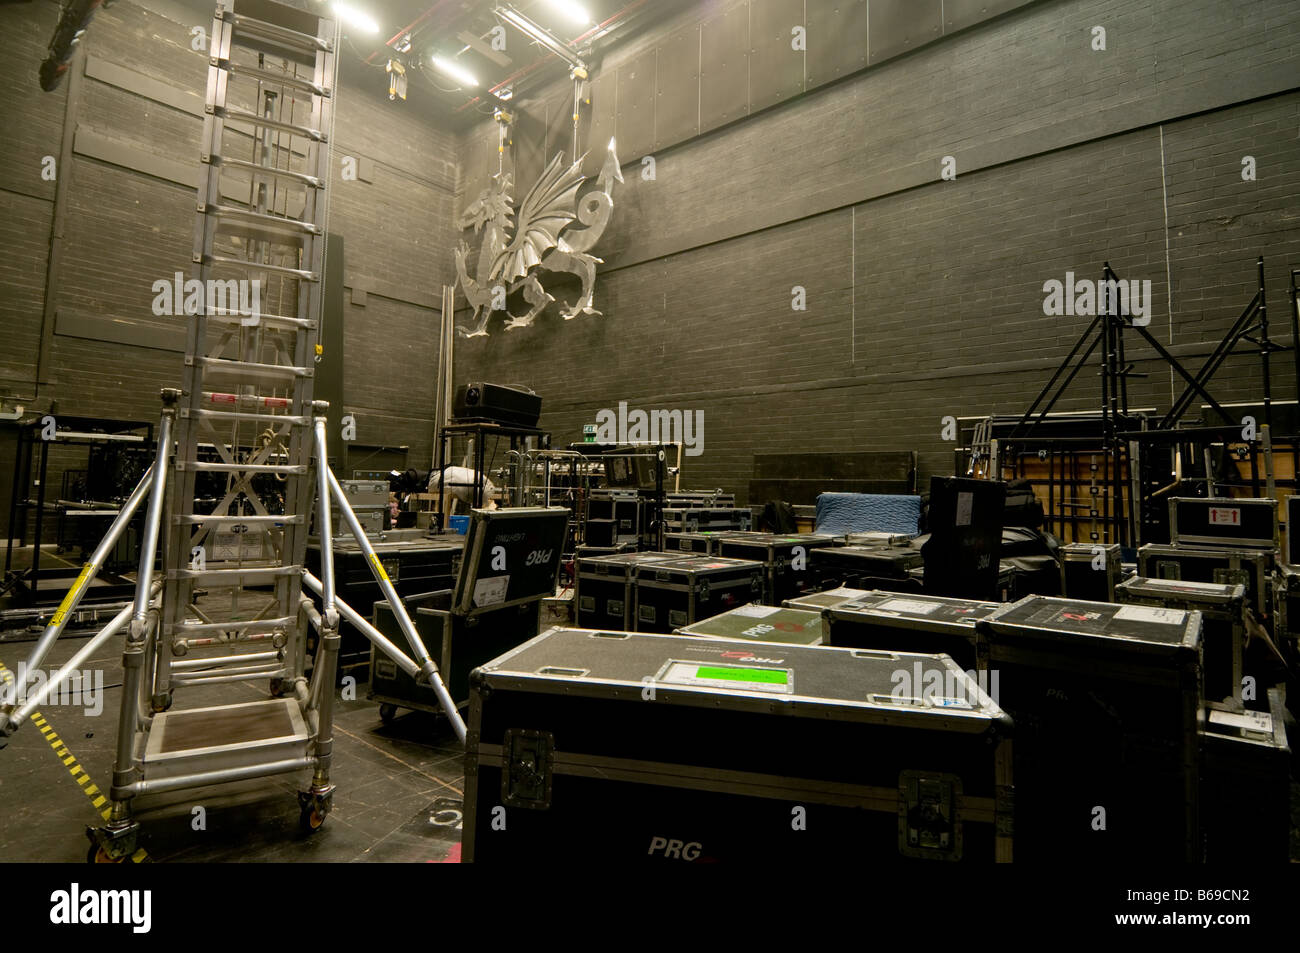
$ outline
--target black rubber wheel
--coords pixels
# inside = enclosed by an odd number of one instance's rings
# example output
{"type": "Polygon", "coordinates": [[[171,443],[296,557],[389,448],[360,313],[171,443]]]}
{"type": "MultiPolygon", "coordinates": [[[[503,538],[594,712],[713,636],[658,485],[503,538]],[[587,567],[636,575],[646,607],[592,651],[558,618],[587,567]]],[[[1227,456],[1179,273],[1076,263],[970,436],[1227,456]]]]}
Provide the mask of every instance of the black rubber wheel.
{"type": "Polygon", "coordinates": [[[392,704],[381,704],[379,707],[379,714],[381,721],[385,724],[389,724],[396,718],[398,711],[397,706],[392,704]]]}
{"type": "Polygon", "coordinates": [[[309,804],[304,807],[300,814],[300,824],[304,832],[309,834],[313,834],[317,832],[323,827],[325,820],[325,816],[319,813],[315,807],[309,804]]]}

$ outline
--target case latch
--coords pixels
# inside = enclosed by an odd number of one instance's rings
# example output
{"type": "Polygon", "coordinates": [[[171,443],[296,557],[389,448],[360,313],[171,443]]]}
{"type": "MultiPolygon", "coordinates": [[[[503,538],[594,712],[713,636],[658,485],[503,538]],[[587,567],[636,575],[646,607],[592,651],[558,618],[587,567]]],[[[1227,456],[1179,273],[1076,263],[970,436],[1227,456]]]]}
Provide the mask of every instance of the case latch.
{"type": "Polygon", "coordinates": [[[507,806],[544,810],[550,807],[551,799],[554,741],[550,732],[508,729],[505,733],[503,748],[505,756],[502,777],[502,803],[507,806]]]}
{"type": "Polygon", "coordinates": [[[954,775],[915,771],[900,772],[899,796],[899,850],[904,856],[930,859],[956,861],[962,858],[962,825],[957,813],[961,790],[961,779],[954,775]]]}

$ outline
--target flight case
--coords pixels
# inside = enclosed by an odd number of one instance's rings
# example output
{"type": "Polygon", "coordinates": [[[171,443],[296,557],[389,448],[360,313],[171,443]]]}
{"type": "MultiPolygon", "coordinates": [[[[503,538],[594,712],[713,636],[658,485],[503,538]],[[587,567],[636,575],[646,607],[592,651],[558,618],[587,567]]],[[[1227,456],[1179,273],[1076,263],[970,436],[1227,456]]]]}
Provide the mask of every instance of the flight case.
{"type": "Polygon", "coordinates": [[[888,588],[878,583],[887,580],[907,584],[911,570],[923,570],[924,560],[920,550],[909,546],[846,545],[815,550],[811,556],[814,580],[820,586],[843,585],[870,590],[888,588]]]}
{"type": "Polygon", "coordinates": [[[846,587],[838,587],[818,592],[806,593],[795,598],[783,601],[783,607],[806,609],[820,613],[823,609],[853,601],[867,595],[869,590],[846,587]]]}
{"type": "Polygon", "coordinates": [[[654,552],[636,552],[623,554],[576,559],[576,619],[580,628],[606,628],[629,631],[635,630],[635,599],[634,578],[639,567],[682,557],[678,555],[654,552]]]}
{"type": "Polygon", "coordinates": [[[1016,817],[1019,860],[1046,864],[1183,861],[1197,860],[1197,730],[1200,713],[1200,613],[1181,610],[1093,602],[1035,595],[1003,607],[979,623],[981,667],[999,675],[999,704],[1016,720],[1016,817]]]}
{"type": "Polygon", "coordinates": [[[1269,712],[1211,712],[1201,735],[1201,823],[1204,860],[1208,863],[1257,864],[1288,863],[1290,827],[1290,754],[1283,722],[1284,708],[1281,692],[1274,688],[1268,692],[1269,712]]]}
{"type": "Polygon", "coordinates": [[[717,543],[727,534],[720,532],[710,531],[693,533],[666,533],[664,537],[664,550],[672,552],[680,552],[710,555],[717,554],[717,543]]]}
{"type": "Polygon", "coordinates": [[[776,606],[786,599],[792,598],[811,587],[812,577],[810,566],[811,555],[816,549],[832,547],[832,538],[810,534],[766,535],[725,536],[717,545],[717,553],[723,557],[757,561],[764,565],[765,574],[763,600],[767,604],[776,606]]]}
{"type": "Polygon", "coordinates": [[[1268,615],[1271,596],[1271,576],[1275,559],[1272,551],[1231,548],[1215,548],[1199,546],[1177,546],[1161,544],[1146,544],[1138,549],[1138,575],[1149,578],[1168,579],[1221,584],[1243,584],[1246,588],[1246,603],[1264,618],[1268,615]]]}
{"type": "MultiPolygon", "coordinates": [[[[420,637],[437,665],[449,693],[458,705],[467,701],[469,672],[476,666],[533,637],[538,631],[541,600],[554,594],[569,513],[563,506],[473,510],[455,582],[449,588],[404,599],[420,637]]],[[[436,711],[442,710],[429,686],[421,685],[372,645],[370,658],[372,669],[370,697],[381,703],[381,716],[391,718],[397,707],[436,711]]],[[[409,655],[413,654],[388,602],[380,600],[373,605],[372,623],[409,655]]]]}
{"type": "Polygon", "coordinates": [[[1121,547],[1117,544],[1071,543],[1061,547],[1061,594],[1068,598],[1092,601],[1116,602],[1116,588],[1121,578],[1121,547]]]}
{"type": "Polygon", "coordinates": [[[1011,860],[1010,720],[947,657],[555,628],[473,672],[467,743],[463,857],[470,862],[534,865],[539,857],[563,856],[566,862],[719,861],[795,864],[842,862],[847,855],[864,864],[933,859],[985,862],[1011,860]],[[900,669],[944,685],[923,698],[896,693],[900,669]]]}
{"type": "Polygon", "coordinates": [[[1200,611],[1203,624],[1203,690],[1205,701],[1216,703],[1230,697],[1236,700],[1234,707],[1240,707],[1242,692],[1244,631],[1243,610],[1246,588],[1240,584],[1226,585],[1147,578],[1138,576],[1121,583],[1117,588],[1117,602],[1200,611]]]}
{"type": "Polygon", "coordinates": [[[904,594],[877,591],[868,593],[859,599],[827,608],[824,612],[828,645],[877,650],[949,654],[965,671],[975,671],[977,664],[977,621],[990,615],[1000,607],[995,603],[910,593],[904,594]]]}
{"type": "Polygon", "coordinates": [[[821,613],[804,609],[794,609],[755,604],[751,604],[724,612],[677,630],[676,634],[713,638],[802,645],[820,645],[824,643],[824,627],[821,613]]]}
{"type": "Polygon", "coordinates": [[[1280,545],[1276,500],[1269,498],[1220,498],[1173,498],[1169,500],[1171,542],[1180,546],[1188,544],[1233,548],[1253,548],[1276,550],[1280,545]]]}
{"type": "Polygon", "coordinates": [[[716,557],[683,556],[643,566],[635,578],[637,631],[666,633],[719,613],[760,599],[763,591],[763,566],[757,562],[716,557]]]}

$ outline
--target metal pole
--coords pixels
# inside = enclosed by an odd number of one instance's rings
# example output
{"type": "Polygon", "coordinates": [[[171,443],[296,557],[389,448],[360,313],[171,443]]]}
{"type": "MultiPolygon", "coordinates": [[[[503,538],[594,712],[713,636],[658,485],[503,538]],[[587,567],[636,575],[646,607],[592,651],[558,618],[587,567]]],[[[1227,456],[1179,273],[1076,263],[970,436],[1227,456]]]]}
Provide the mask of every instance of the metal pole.
{"type": "Polygon", "coordinates": [[[171,432],[176,413],[175,407],[181,392],[175,389],[165,389],[162,394],[164,408],[162,413],[154,463],[152,468],[154,476],[146,518],[139,564],[135,600],[135,610],[132,622],[133,638],[138,638],[135,633],[144,626],[149,610],[151,589],[167,481],[167,467],[171,449],[171,432]]]}
{"type": "Polygon", "coordinates": [[[327,431],[328,417],[318,415],[314,420],[317,459],[318,521],[319,534],[321,542],[321,564],[323,612],[325,624],[328,628],[337,629],[338,616],[335,606],[336,601],[334,564],[332,548],[333,529],[330,502],[329,466],[327,458],[327,431]]]}
{"type": "Polygon", "coordinates": [[[392,583],[351,508],[337,480],[331,472],[326,470],[331,490],[340,507],[340,512],[369,563],[372,573],[385,597],[390,603],[393,612],[420,666],[420,673],[416,676],[417,684],[423,677],[434,691],[462,741],[465,736],[465,729],[456,707],[442,680],[437,666],[430,656],[392,583]]]}
{"type": "Polygon", "coordinates": [[[27,664],[28,669],[39,668],[53,643],[58,639],[70,618],[120,536],[133,517],[141,502],[149,491],[153,481],[153,466],[145,474],[121,509],[105,535],[54,614],[28,659],[27,664]]]}
{"type": "MultiPolygon", "coordinates": [[[[128,605],[120,611],[70,659],[34,694],[22,702],[16,693],[12,704],[19,705],[0,724],[0,738],[13,734],[20,726],[68,677],[75,670],[121,628],[131,617],[134,606],[128,605]]],[[[15,681],[15,693],[20,689],[15,681]]]]}
{"type": "Polygon", "coordinates": [[[43,528],[49,442],[42,439],[41,446],[38,485],[35,530],[33,544],[33,553],[31,567],[31,589],[34,594],[39,590],[40,580],[39,576],[41,549],[43,538],[43,528]]]}
{"type": "Polygon", "coordinates": [[[1268,321],[1266,308],[1265,293],[1264,258],[1260,255],[1257,260],[1258,274],[1258,291],[1259,343],[1263,378],[1264,422],[1266,426],[1272,427],[1272,404],[1270,354],[1272,346],[1269,337],[1268,321]]]}

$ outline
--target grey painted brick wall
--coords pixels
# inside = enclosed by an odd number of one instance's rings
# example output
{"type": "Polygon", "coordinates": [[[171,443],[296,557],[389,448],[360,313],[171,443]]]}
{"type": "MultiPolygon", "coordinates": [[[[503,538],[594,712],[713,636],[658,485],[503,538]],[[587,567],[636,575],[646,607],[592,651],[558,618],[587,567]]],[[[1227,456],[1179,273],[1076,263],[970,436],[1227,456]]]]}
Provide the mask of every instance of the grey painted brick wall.
{"type": "MultiPolygon", "coordinates": [[[[358,420],[358,443],[410,446],[414,465],[427,464],[431,449],[433,369],[437,361],[437,309],[441,286],[451,278],[452,217],[458,165],[456,137],[432,123],[416,103],[388,102],[381,75],[370,87],[342,85],[338,91],[329,229],[344,237],[346,302],[355,288],[365,305],[345,304],[345,406],[358,420]],[[346,154],[366,161],[370,181],[343,181],[339,159],[346,154]]],[[[56,277],[54,307],[61,312],[145,322],[166,322],[151,315],[152,282],[188,268],[192,241],[201,123],[193,108],[201,108],[207,57],[190,47],[191,24],[176,21],[129,0],[98,12],[82,44],[87,56],[171,88],[181,109],[88,76],[80,79],[84,96],[75,117],[76,127],[140,154],[172,159],[184,173],[180,183],[79,153],[59,173],[66,181],[64,262],[56,277]]],[[[53,333],[44,377],[54,382],[36,385],[56,185],[41,178],[41,157],[60,154],[70,83],[68,76],[54,94],[41,91],[35,77],[60,10],[53,0],[0,9],[0,73],[6,85],[0,97],[0,238],[0,329],[0,395],[22,396],[30,411],[55,407],[67,414],[153,419],[158,413],[158,388],[179,383],[182,355],[160,339],[160,347],[145,347],[53,333]]],[[[12,450],[7,438],[0,446],[0,521],[6,521],[12,450]]]]}
{"type": "MultiPolygon", "coordinates": [[[[1255,256],[1265,255],[1273,332],[1284,341],[1286,270],[1300,263],[1300,231],[1294,197],[1300,189],[1300,92],[1300,7],[1284,2],[1065,0],[1039,3],[657,155],[657,180],[644,181],[638,163],[625,168],[610,232],[596,252],[609,262],[597,282],[599,316],[566,321],[548,312],[530,329],[506,333],[494,318],[489,337],[457,341],[457,378],[524,382],[544,396],[544,425],[567,443],[606,406],[704,409],[705,454],[686,463],[686,484],[746,490],[754,453],[807,450],[916,449],[925,473],[950,471],[952,446],[939,439],[941,417],[1023,411],[1083,329],[1077,318],[1044,316],[1042,283],[1070,271],[1095,279],[1107,259],[1122,277],[1152,281],[1153,332],[1195,369],[1255,291],[1255,256]],[[1107,52],[1090,49],[1090,28],[1107,26],[1107,52]],[[939,160],[956,156],[957,180],[939,181],[939,160]],[[790,310],[793,285],[808,289],[808,311],[790,310]],[[1244,155],[1257,158],[1258,181],[1240,178],[1244,155]]],[[[1170,375],[1134,338],[1128,354],[1149,377],[1130,382],[1132,406],[1170,405],[1170,375]]],[[[1259,395],[1258,362],[1243,356],[1225,364],[1212,390],[1223,401],[1259,395]]],[[[1090,368],[1058,409],[1097,407],[1099,388],[1090,368]]],[[[1275,395],[1294,397],[1292,376],[1278,366],[1275,395]]],[[[462,137],[462,149],[473,148],[478,131],[462,137]]]]}

